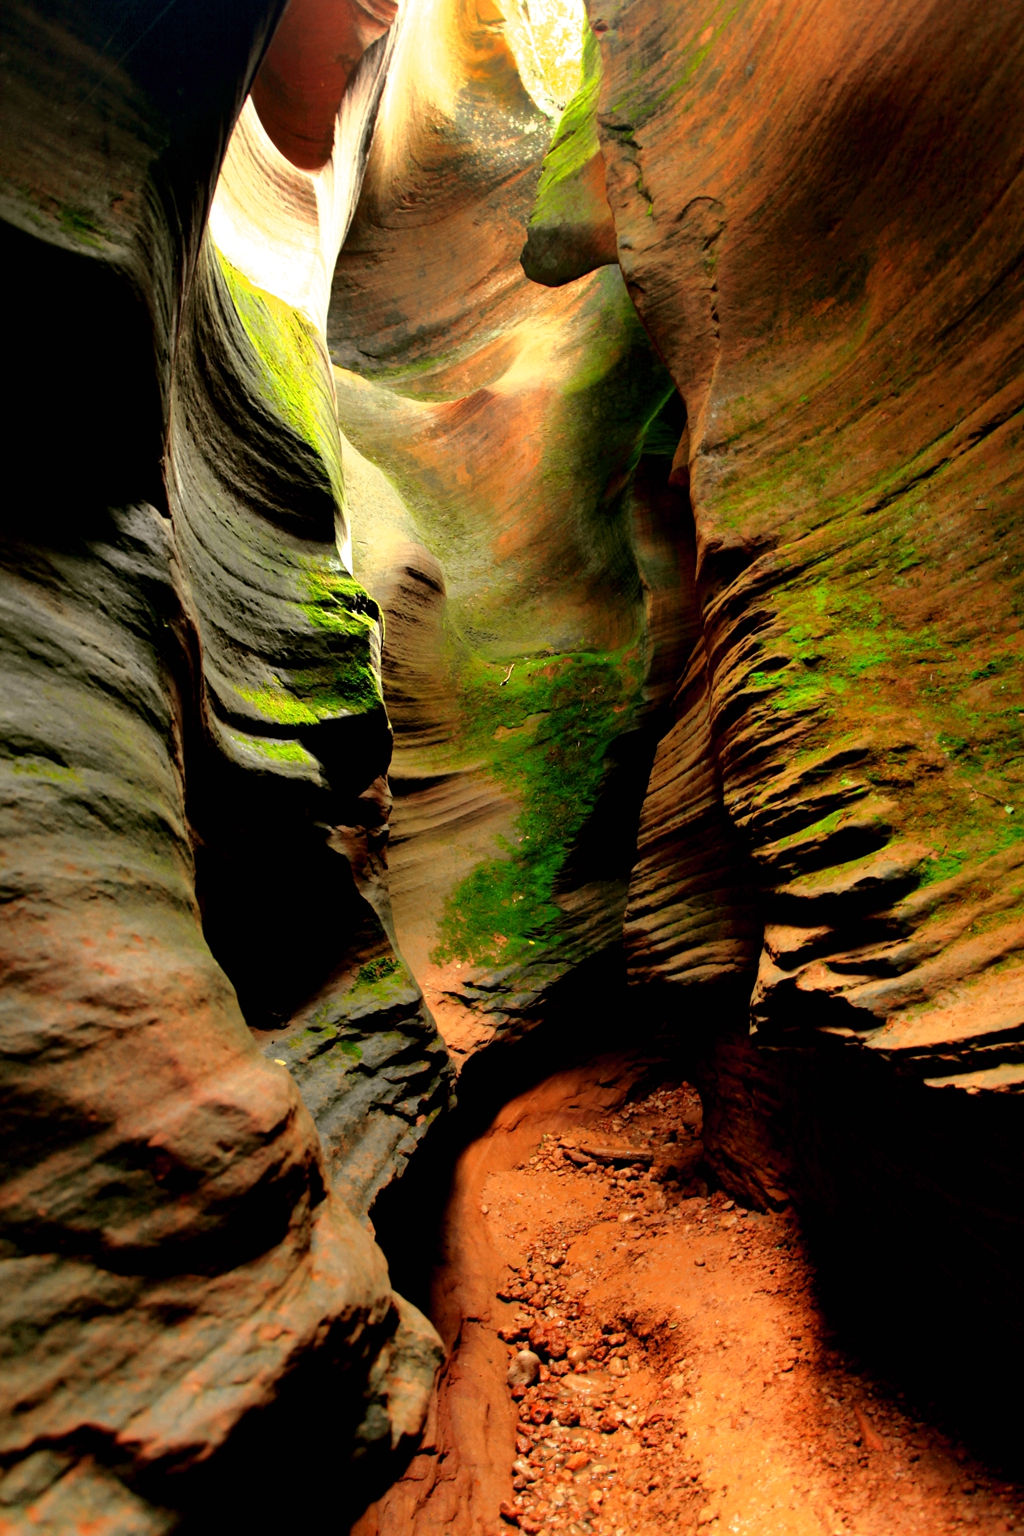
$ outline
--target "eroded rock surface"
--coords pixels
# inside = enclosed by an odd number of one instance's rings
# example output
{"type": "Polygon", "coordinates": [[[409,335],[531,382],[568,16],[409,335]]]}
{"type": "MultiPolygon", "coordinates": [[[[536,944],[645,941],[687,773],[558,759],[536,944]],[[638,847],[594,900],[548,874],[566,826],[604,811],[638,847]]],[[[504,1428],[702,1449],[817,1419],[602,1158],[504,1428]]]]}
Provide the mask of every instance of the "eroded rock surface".
{"type": "MultiPolygon", "coordinates": [[[[320,4],[240,3],[212,20],[185,0],[170,8],[15,4],[4,13],[3,243],[12,296],[7,458],[33,471],[4,513],[5,1174],[6,1407],[0,1431],[5,1528],[153,1530],[223,1518],[206,1494],[305,1428],[343,1463],[346,1519],[359,1502],[350,1452],[378,1479],[419,1429],[441,1348],[430,1324],[394,1293],[364,1217],[449,1107],[454,1065],[552,1023],[586,1033],[591,999],[618,1000],[630,1036],[667,1022],[692,1052],[711,1174],[756,1206],[801,1202],[814,1240],[861,1310],[883,1268],[896,1339],[991,1309],[1007,1360],[1022,1348],[1014,1301],[1022,1200],[1017,1090],[1023,1081],[1020,619],[1020,35],[1015,8],[743,4],[725,16],[642,0],[545,11],[446,0],[320,4]],[[545,62],[558,26],[582,43],[545,62]]],[[[428,1444],[472,1447],[445,1468],[429,1450],[386,1518],[430,1520],[487,1484],[506,1425],[469,1423],[479,1404],[449,1369],[428,1444]]],[[[500,1384],[508,1361],[476,1328],[472,1298],[439,1296],[441,1332],[500,1384]]]]}
{"type": "Polygon", "coordinates": [[[456,1060],[538,1022],[564,984],[618,953],[636,816],[664,704],[662,674],[677,669],[671,498],[662,495],[675,443],[646,454],[648,489],[642,492],[633,468],[673,390],[636,319],[615,266],[555,291],[528,282],[518,261],[540,169],[556,123],[540,111],[524,85],[508,30],[449,3],[408,12],[385,89],[359,207],[338,263],[327,327],[344,435],[387,479],[358,501],[355,568],[384,605],[388,621],[384,670],[396,733],[393,896],[398,935],[456,1060]]]}
{"type": "MultiPolygon", "coordinates": [[[[624,931],[633,980],[663,988],[666,1013],[712,1035],[701,1083],[709,1109],[709,1154],[722,1179],[761,1205],[793,1193],[802,1203],[855,1311],[892,1350],[926,1351],[940,1319],[994,1306],[1004,1320],[1006,1350],[1021,1347],[1009,1299],[1022,1196],[1011,1153],[1021,1077],[1020,818],[1020,287],[1018,27],[1008,12],[982,26],[969,10],[745,6],[727,17],[634,1],[587,8],[602,58],[597,120],[620,263],[630,293],[686,404],[687,424],[670,477],[692,504],[697,629],[644,805],[624,931]],[[870,1273],[882,1256],[896,1291],[918,1294],[913,1305],[872,1305],[870,1273]],[[748,986],[756,1049],[743,1041],[748,986]],[[866,1248],[849,1236],[861,1224],[876,1237],[866,1248]],[[968,1191],[990,1190],[986,1216],[968,1191]]],[[[962,1366],[972,1384],[1000,1366],[984,1352],[962,1366]]]]}
{"type": "MultiPolygon", "coordinates": [[[[697,538],[697,581],[707,666],[708,724],[725,810],[755,866],[766,930],[752,1008],[761,1040],[828,1029],[930,1081],[1002,1089],[1020,1078],[1020,943],[1017,926],[1020,593],[1019,284],[1017,26],[1009,12],[979,27],[968,9],[877,8],[854,16],[826,4],[773,12],[751,5],[725,20],[639,1],[591,10],[604,64],[598,117],[623,276],[685,400],[690,424],[686,457],[697,538]]],[[[696,719],[674,750],[680,768],[700,753],[696,719]]],[[[683,929],[676,940],[680,960],[693,941],[683,929]]]]}
{"type": "MultiPolygon", "coordinates": [[[[46,14],[28,5],[5,12],[5,255],[25,308],[14,326],[27,381],[6,421],[8,457],[40,465],[39,491],[7,507],[4,531],[4,1061],[2,1508],[4,1529],[166,1531],[186,1513],[197,1530],[213,1513],[210,1469],[258,1452],[270,1409],[291,1391],[317,1406],[317,1431],[374,1470],[419,1429],[440,1351],[431,1325],[391,1293],[386,1264],[359,1214],[445,1091],[447,1063],[410,979],[345,1033],[350,1067],[366,1032],[389,1088],[348,1113],[359,1130],[347,1184],[323,1147],[291,1071],[260,1052],[246,1024],[279,1024],[314,995],[323,1010],[366,963],[398,973],[371,868],[387,802],[374,783],[385,772],[391,740],[379,688],[379,611],[342,567],[337,542],[341,474],[330,377],[307,322],[221,265],[202,236],[219,159],[278,8],[235,6],[206,49],[207,21],[191,6],[46,14]],[[47,414],[53,357],[74,358],[83,404],[66,435],[47,414]]],[[[235,1501],[261,1519],[258,1478],[235,1501]]]]}
{"type": "MultiPolygon", "coordinates": [[[[468,240],[443,134],[417,152],[417,201],[395,127],[374,151],[352,241],[337,270],[330,327],[345,430],[387,473],[409,517],[407,537],[426,544],[441,570],[426,608],[440,676],[444,627],[494,667],[492,688],[512,688],[537,608],[562,614],[575,586],[563,579],[549,493],[543,535],[520,553],[529,510],[509,490],[535,498],[509,384],[524,377],[513,343],[521,300],[500,245],[506,211],[533,196],[523,268],[554,291],[529,301],[533,335],[591,292],[617,285],[603,196],[625,285],[679,393],[663,462],[629,464],[630,548],[645,591],[644,645],[667,639],[644,683],[655,750],[628,879],[576,882],[584,858],[572,853],[551,891],[563,911],[582,914],[609,954],[621,931],[639,1019],[668,1016],[693,1040],[711,1113],[709,1153],[719,1176],[761,1206],[795,1196],[826,1226],[855,1291],[874,1261],[855,1255],[838,1218],[873,1219],[894,1274],[941,1276],[928,1316],[1009,1297],[1008,1232],[1019,1230],[1020,1188],[1008,1151],[1016,1104],[985,1110],[957,1169],[936,1152],[971,1116],[961,1095],[1013,1094],[1021,1075],[1019,884],[1020,626],[1019,258],[1016,33],[1008,15],[979,27],[965,11],[840,15],[827,4],[770,12],[754,5],[722,19],[638,1],[591,6],[586,76],[540,165],[524,132],[487,215],[491,243],[468,240]],[[973,1270],[931,1237],[952,1221],[976,1232],[983,1255],[973,1270]],[[997,1190],[991,1226],[966,1214],[967,1187],[997,1190]],[[486,487],[490,550],[466,511],[486,487]],[[459,247],[471,265],[445,268],[440,252],[459,247]],[[839,1142],[853,1132],[861,1159],[846,1164],[839,1142]],[[893,1127],[874,1141],[865,1127],[878,1113],[893,1127]],[[465,270],[475,277],[472,309],[459,296],[465,270]],[[967,190],[950,215],[950,186],[962,176],[967,190]]],[[[439,967],[424,977],[450,1039],[464,1056],[540,1017],[530,966],[515,967],[494,878],[454,881],[440,936],[414,914],[415,946],[439,967]],[[489,974],[461,928],[468,911],[494,919],[489,974]]],[[[451,814],[449,849],[465,843],[484,774],[517,787],[483,736],[460,735],[459,659],[434,719],[476,758],[406,758],[417,798],[405,856],[435,847],[451,814]]],[[[488,716],[492,741],[544,739],[542,710],[488,716]]],[[[481,121],[482,68],[448,122],[481,121]]],[[[561,448],[557,410],[546,410],[543,442],[561,448]]],[[[578,973],[594,946],[560,953],[578,973]]],[[[488,34],[491,91],[503,76],[488,34]]],[[[614,613],[609,585],[586,600],[614,613]]]]}

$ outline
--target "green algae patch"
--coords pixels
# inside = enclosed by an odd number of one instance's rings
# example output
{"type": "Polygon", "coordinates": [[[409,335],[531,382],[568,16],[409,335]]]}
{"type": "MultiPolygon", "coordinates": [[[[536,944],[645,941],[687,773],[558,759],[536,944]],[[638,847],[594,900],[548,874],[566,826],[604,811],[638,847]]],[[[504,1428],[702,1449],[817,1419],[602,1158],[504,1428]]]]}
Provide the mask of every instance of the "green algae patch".
{"type": "Polygon", "coordinates": [[[362,966],[356,976],[354,986],[372,985],[398,972],[401,968],[399,961],[391,956],[383,956],[362,966]]]}
{"type": "Polygon", "coordinates": [[[348,636],[366,638],[383,624],[380,607],[362,585],[341,568],[327,569],[321,565],[311,567],[304,573],[303,582],[308,601],[300,605],[314,627],[348,636]]]}
{"type": "Polygon", "coordinates": [[[100,249],[106,244],[113,243],[113,238],[108,230],[85,209],[77,205],[64,204],[59,206],[59,224],[62,231],[76,242],[100,249]]]}
{"type": "Polygon", "coordinates": [[[557,225],[571,220],[576,211],[576,181],[583,169],[600,151],[597,123],[597,106],[602,73],[599,48],[596,37],[585,19],[581,85],[562,115],[543,163],[530,225],[557,225]]]}
{"type": "Polygon", "coordinates": [[[7,759],[14,774],[36,777],[56,783],[80,782],[80,775],[77,770],[48,758],[24,756],[7,759]]]}
{"type": "Polygon", "coordinates": [[[945,851],[945,852],[925,861],[921,876],[921,885],[927,885],[951,878],[959,873],[969,856],[966,850],[945,851]]]}
{"type": "Polygon", "coordinates": [[[317,766],[315,758],[297,741],[282,740],[250,736],[245,739],[245,747],[274,762],[289,763],[317,766]]]}
{"type": "Polygon", "coordinates": [[[255,708],[264,719],[275,724],[297,726],[314,725],[324,720],[368,712],[383,705],[379,682],[370,659],[352,658],[333,658],[323,665],[291,673],[286,680],[275,678],[256,688],[237,686],[238,695],[255,708]]]}
{"type": "Polygon", "coordinates": [[[280,684],[268,683],[258,688],[237,686],[238,695],[257,710],[260,715],[270,722],[286,725],[303,725],[316,724],[321,717],[280,684]]]}
{"type": "Polygon", "coordinates": [[[346,715],[365,713],[383,707],[379,670],[382,621],[378,604],[337,562],[321,561],[308,563],[301,576],[301,595],[308,600],[297,604],[317,638],[311,652],[317,659],[305,667],[279,671],[257,686],[237,685],[237,693],[266,720],[278,725],[303,726],[346,715]]]}
{"type": "Polygon", "coordinates": [[[636,649],[613,654],[583,653],[519,660],[503,686],[506,668],[473,661],[459,680],[463,751],[488,758],[493,776],[522,806],[511,838],[502,840],[504,856],[478,865],[447,897],[432,961],[512,964],[530,958],[532,950],[552,945],[562,913],[554,900],[558,879],[596,803],[610,743],[633,723],[635,706],[640,702],[642,669],[636,649]]]}
{"type": "Polygon", "coordinates": [[[368,713],[383,704],[378,676],[369,658],[353,656],[340,662],[334,658],[324,666],[291,673],[291,689],[297,699],[319,719],[332,718],[340,715],[368,713]]]}
{"type": "Polygon", "coordinates": [[[835,830],[841,819],[846,813],[846,808],[840,808],[830,813],[816,822],[798,831],[782,837],[775,842],[774,848],[780,852],[793,848],[817,838],[822,838],[835,830]]]}
{"type": "Polygon", "coordinates": [[[913,546],[916,555],[929,559],[928,506],[918,501],[911,507],[889,506],[866,536],[818,562],[804,577],[776,591],[777,627],[762,653],[761,664],[747,674],[745,690],[751,703],[802,724],[807,748],[829,736],[839,721],[880,734],[865,766],[866,780],[896,799],[893,810],[895,835],[921,841],[933,851],[919,866],[919,883],[931,886],[981,863],[1024,840],[1024,647],[1019,636],[981,634],[976,615],[953,604],[922,619],[919,608],[905,597],[899,576],[913,546]]]}
{"type": "Polygon", "coordinates": [[[354,643],[316,665],[271,677],[259,686],[236,685],[237,694],[255,709],[263,719],[276,725],[293,726],[314,725],[324,720],[371,712],[384,706],[376,660],[377,648],[364,633],[358,632],[354,643]]]}
{"type": "Polygon", "coordinates": [[[308,601],[300,605],[310,624],[330,637],[330,659],[322,665],[290,673],[290,691],[320,718],[343,713],[365,713],[383,704],[378,660],[383,636],[383,621],[379,605],[353,577],[343,570],[318,568],[307,571],[303,580],[308,601]]]}
{"type": "Polygon", "coordinates": [[[293,431],[313,448],[321,460],[339,506],[344,504],[340,449],[329,362],[316,330],[306,317],[274,295],[257,287],[218,250],[218,260],[236,312],[256,355],[266,398],[293,431]]]}

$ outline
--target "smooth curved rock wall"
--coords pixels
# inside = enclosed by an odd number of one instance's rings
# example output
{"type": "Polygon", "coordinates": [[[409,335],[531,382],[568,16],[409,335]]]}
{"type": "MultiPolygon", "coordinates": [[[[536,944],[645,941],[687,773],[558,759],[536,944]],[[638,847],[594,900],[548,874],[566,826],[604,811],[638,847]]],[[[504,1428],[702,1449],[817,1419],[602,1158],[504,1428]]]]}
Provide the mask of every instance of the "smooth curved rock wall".
{"type": "Polygon", "coordinates": [[[314,332],[294,311],[259,293],[208,252],[193,294],[190,335],[180,351],[174,411],[174,518],[199,622],[206,704],[206,739],[198,743],[189,805],[199,837],[199,888],[207,937],[238,989],[248,1022],[271,1059],[289,1066],[322,1133],[332,1183],[363,1210],[416,1143],[447,1096],[448,1062],[412,976],[395,952],[385,874],[390,798],[384,782],[392,741],[379,687],[380,620],[376,604],[345,571],[336,544],[342,482],[330,376],[314,332]]]}
{"type": "Polygon", "coordinates": [[[4,251],[22,306],[11,327],[24,377],[5,424],[8,461],[38,465],[36,490],[7,505],[3,540],[5,977],[4,981],[3,1376],[0,1494],[5,1530],[69,1530],[89,1520],[132,1533],[218,1524],[226,1470],[249,1457],[245,1486],[233,1476],[235,1514],[258,1525],[276,1505],[275,1489],[252,1475],[263,1443],[323,1445],[346,1484],[339,1507],[358,1499],[357,1465],[374,1475],[419,1428],[440,1352],[430,1324],[391,1292],[385,1261],[358,1213],[398,1165],[445,1094],[447,1063],[414,986],[391,950],[379,873],[390,735],[380,696],[377,609],[342,567],[336,542],[340,473],[330,373],[302,321],[224,272],[201,241],[217,166],[278,9],[253,3],[211,20],[186,3],[133,16],[17,8],[5,12],[4,251]],[[309,1035],[336,1052],[325,1153],[295,1079],[316,1075],[309,1035]],[[246,1023],[291,1021],[304,1004],[316,1016],[261,1054],[246,1023]],[[82,409],[53,411],[55,357],[76,368],[82,409]]]}
{"type": "Polygon", "coordinates": [[[357,213],[337,266],[327,328],[344,435],[386,478],[384,488],[353,504],[356,567],[387,611],[386,690],[396,731],[393,894],[398,934],[451,1050],[460,1062],[491,1040],[513,1037],[559,1007],[585,1014],[572,989],[619,966],[622,916],[639,802],[656,736],[653,717],[668,705],[657,675],[676,636],[647,610],[674,599],[675,576],[655,556],[672,511],[658,496],[637,497],[634,473],[646,436],[673,391],[639,326],[615,266],[555,292],[527,282],[518,259],[540,168],[555,125],[528,96],[500,22],[475,22],[468,8],[448,3],[411,12],[396,47],[357,213]]]}
{"type": "Polygon", "coordinates": [[[625,930],[634,980],[661,984],[661,1006],[702,1051],[708,1151],[725,1182],[755,1202],[799,1199],[837,1295],[870,1348],[910,1357],[956,1408],[979,1398],[1021,1358],[1011,1281],[1024,1204],[1015,1154],[1024,1041],[1020,913],[1021,807],[1021,350],[1019,6],[981,17],[971,6],[741,6],[719,16],[693,5],[588,4],[602,62],[596,117],[621,268],[634,303],[685,402],[688,423],[671,476],[692,502],[699,643],[676,700],[677,722],[661,741],[644,810],[625,930]],[[933,1339],[982,1313],[999,1317],[1000,1349],[980,1348],[937,1370],[933,1339]],[[731,1030],[707,1003],[709,981],[732,997],[731,1030]]]}
{"type": "Polygon", "coordinates": [[[612,8],[590,5],[604,65],[598,118],[623,273],[637,306],[685,398],[690,426],[686,455],[696,531],[699,602],[709,666],[710,727],[726,811],[756,867],[766,931],[753,1007],[760,1039],[827,1029],[929,1081],[1000,1090],[1021,1079],[1020,942],[1017,914],[1020,623],[1019,262],[1019,16],[1013,7],[980,23],[969,7],[878,7],[852,14],[824,3],[774,12],[748,5],[723,20],[637,1],[612,8]]]}
{"type": "MultiPolygon", "coordinates": [[[[629,969],[638,1016],[665,1015],[700,1053],[709,1152],[722,1178],[754,1202],[799,1198],[858,1315],[905,1342],[986,1308],[1001,1322],[1001,1357],[1017,1358],[1013,1255],[1024,1207],[1015,1149],[1024,1058],[1020,902],[1020,176],[1019,9],[749,4],[710,18],[691,4],[591,3],[583,87],[559,125],[536,104],[551,93],[516,60],[526,24],[452,0],[412,9],[384,45],[385,7],[293,5],[256,84],[277,164],[249,105],[221,252],[203,235],[217,170],[278,11],[252,4],[209,19],[182,3],[135,17],[18,5],[4,12],[3,245],[11,275],[14,389],[5,421],[9,461],[33,472],[4,515],[5,1063],[3,1504],[9,1529],[61,1529],[97,1517],[138,1532],[222,1521],[216,1497],[267,1452],[300,1446],[358,1502],[349,1450],[378,1477],[419,1427],[438,1356],[431,1327],[391,1291],[382,1257],[359,1219],[448,1105],[451,1069],[417,982],[421,979],[457,1061],[562,1013],[586,1040],[588,999],[629,969]],[[335,275],[324,333],[326,282],[389,60],[360,206],[335,275]],[[276,235],[245,247],[256,226],[261,175],[277,176],[276,235]],[[348,82],[364,85],[351,166],[337,164],[348,82]],[[331,71],[312,81],[326,26],[345,33],[331,71]],[[867,1306],[880,1266],[900,1304],[867,1306]]],[[[256,1481],[243,1490],[257,1524],[295,1512],[256,1481]]]]}

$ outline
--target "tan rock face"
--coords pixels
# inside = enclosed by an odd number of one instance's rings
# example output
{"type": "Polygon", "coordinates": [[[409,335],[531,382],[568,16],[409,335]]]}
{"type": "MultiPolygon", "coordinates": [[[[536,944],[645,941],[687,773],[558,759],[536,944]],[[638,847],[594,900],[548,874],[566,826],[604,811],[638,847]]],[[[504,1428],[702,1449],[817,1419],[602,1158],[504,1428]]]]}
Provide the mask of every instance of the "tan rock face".
{"type": "MultiPolygon", "coordinates": [[[[449,1105],[452,1065],[560,1015],[587,1027],[581,996],[618,999],[623,947],[636,1001],[628,1030],[668,1013],[699,1052],[707,1159],[751,1203],[856,1215],[834,1250],[853,1277],[873,1274],[858,1233],[875,1222],[895,1294],[938,1276],[925,1315],[1013,1312],[1019,1130],[1011,1092],[1024,1082],[1020,442],[1021,28],[1012,7],[746,3],[723,18],[650,0],[592,1],[581,90],[558,123],[524,6],[410,0],[390,39],[387,0],[233,4],[218,21],[182,0],[174,7],[14,7],[4,16],[3,244],[11,292],[6,458],[33,471],[8,508],[2,555],[5,1151],[0,1496],[7,1528],[165,1530],[268,1448],[358,1449],[378,1477],[421,1424],[440,1349],[430,1324],[396,1295],[362,1217],[449,1105]],[[216,172],[252,82],[221,200],[223,249],[206,232],[216,172]],[[360,208],[333,266],[366,163],[360,208]],[[984,1183],[985,1213],[962,1193],[984,1183]]],[[[475,1426],[445,1514],[494,1449],[493,1426],[475,1426]]],[[[449,1374],[434,1443],[480,1406],[449,1374]]],[[[483,1187],[463,1162],[457,1243],[473,1247],[464,1190],[483,1187]]],[[[505,1354],[477,1335],[488,1378],[502,1379],[505,1354]]],[[[559,1366],[568,1344],[538,1335],[535,1346],[559,1366]]],[[[694,1176],[694,1148],[656,1164],[694,1176]]],[[[472,1315],[439,1294],[441,1322],[472,1315]]]]}
{"type": "Polygon", "coordinates": [[[385,684],[395,731],[392,893],[398,939],[458,1060],[541,1015],[541,998],[582,963],[618,945],[636,808],[654,744],[650,707],[678,666],[673,504],[664,494],[670,457],[651,455],[643,488],[632,470],[647,426],[672,391],[613,266],[556,292],[528,282],[518,261],[537,179],[553,128],[525,90],[501,23],[448,3],[409,12],[396,44],[360,205],[337,266],[327,331],[344,434],[355,449],[351,514],[355,570],[385,607],[385,684]],[[619,833],[592,833],[587,855],[579,854],[603,802],[619,833]],[[613,788],[615,743],[621,743],[630,789],[613,788]],[[375,486],[365,460],[385,473],[375,486]],[[613,808],[628,794],[626,818],[613,808]]]}
{"type": "MultiPolygon", "coordinates": [[[[762,1034],[824,1026],[841,1030],[928,1076],[999,1087],[1017,1079],[1020,1029],[1016,920],[1021,736],[1020,659],[1019,222],[1019,34],[1009,12],[978,25],[966,8],[744,7],[727,21],[637,0],[589,10],[604,63],[598,118],[623,272],[632,295],[687,404],[697,583],[707,667],[706,727],[685,695],[676,732],[662,743],[643,836],[670,838],[673,817],[701,815],[701,728],[708,731],[726,816],[752,857],[769,929],[753,1000],[762,1034]]],[[[698,965],[705,932],[678,924],[674,966],[698,965]]],[[[649,907],[650,855],[638,867],[634,900],[639,915],[649,907]]],[[[645,916],[636,936],[642,975],[651,923],[645,916]]],[[[691,856],[680,849],[675,867],[685,892],[691,856]]]]}

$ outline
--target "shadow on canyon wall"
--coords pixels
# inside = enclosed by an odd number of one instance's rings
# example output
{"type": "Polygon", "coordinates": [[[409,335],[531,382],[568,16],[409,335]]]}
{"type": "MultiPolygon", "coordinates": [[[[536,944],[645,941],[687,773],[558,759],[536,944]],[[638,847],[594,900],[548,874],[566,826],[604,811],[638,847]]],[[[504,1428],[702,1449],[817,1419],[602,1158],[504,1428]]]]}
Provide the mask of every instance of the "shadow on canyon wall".
{"type": "Polygon", "coordinates": [[[457,1108],[434,1132],[404,1180],[387,1188],[370,1212],[397,1288],[429,1310],[432,1284],[444,1267],[443,1218],[454,1163],[508,1102],[564,1070],[627,1054],[642,1065],[629,1097],[642,1097],[656,1081],[690,1081],[701,1091],[710,1182],[745,1203],[795,1210],[816,1269],[818,1299],[828,1326],[862,1367],[907,1394],[922,1416],[969,1444],[974,1453],[1016,1479],[1023,1475],[1022,1416],[1013,1385],[1024,1358],[1024,1334],[1018,1308],[1023,1181],[1019,1158],[1020,1108],[1005,1097],[995,1113],[975,1099],[897,1079],[876,1061],[847,1060],[844,1051],[757,1051],[746,1032],[747,996],[742,984],[688,996],[683,1030],[679,998],[655,986],[628,987],[620,953],[566,984],[543,1024],[470,1060],[459,1079],[457,1108]]]}

